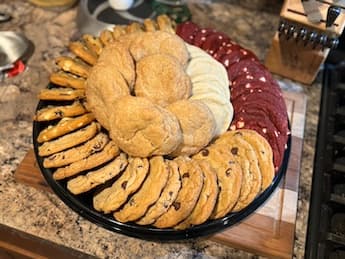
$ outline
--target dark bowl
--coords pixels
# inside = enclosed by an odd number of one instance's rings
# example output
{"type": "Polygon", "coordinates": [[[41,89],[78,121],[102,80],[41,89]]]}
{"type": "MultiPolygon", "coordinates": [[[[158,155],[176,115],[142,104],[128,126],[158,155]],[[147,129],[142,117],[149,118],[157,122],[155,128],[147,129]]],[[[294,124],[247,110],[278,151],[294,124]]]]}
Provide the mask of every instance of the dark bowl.
{"type": "MultiPolygon", "coordinates": [[[[129,236],[149,240],[158,240],[162,241],[175,240],[180,240],[205,236],[221,231],[238,223],[251,214],[262,205],[263,205],[277,187],[287,170],[291,147],[291,136],[289,136],[282,164],[275,176],[271,184],[266,190],[256,197],[253,202],[241,211],[234,213],[230,213],[225,217],[215,220],[210,220],[200,225],[194,226],[186,230],[164,229],[160,229],[150,226],[142,226],[131,223],[122,223],[115,220],[111,214],[104,214],[93,209],[92,201],[93,191],[79,195],[74,195],[66,189],[67,181],[65,180],[57,181],[52,178],[53,170],[43,167],[43,158],[38,155],[38,146],[37,137],[41,130],[48,125],[45,123],[35,121],[33,124],[33,140],[35,155],[42,174],[51,188],[59,197],[62,201],[81,216],[88,220],[109,230],[129,236]]],[[[47,106],[50,102],[40,101],[37,107],[37,109],[47,106]]]]}

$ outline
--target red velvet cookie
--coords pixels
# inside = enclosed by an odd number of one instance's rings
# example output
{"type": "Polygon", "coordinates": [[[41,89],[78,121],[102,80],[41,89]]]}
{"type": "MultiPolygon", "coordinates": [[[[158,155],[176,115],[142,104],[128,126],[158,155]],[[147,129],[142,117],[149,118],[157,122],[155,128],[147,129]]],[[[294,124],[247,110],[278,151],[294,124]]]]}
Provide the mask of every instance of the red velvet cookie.
{"type": "Polygon", "coordinates": [[[214,29],[206,28],[201,28],[196,32],[194,37],[193,44],[194,45],[201,48],[202,44],[205,42],[206,42],[207,37],[211,35],[216,32],[214,29]]]}
{"type": "MultiPolygon", "coordinates": [[[[288,136],[288,126],[287,122],[286,117],[282,116],[281,113],[273,109],[270,105],[259,100],[258,102],[254,102],[249,104],[244,104],[242,106],[237,103],[233,103],[235,112],[234,115],[234,119],[233,123],[238,129],[241,125],[246,128],[250,125],[252,126],[256,125],[256,128],[251,128],[259,132],[260,131],[267,131],[268,137],[273,139],[268,140],[272,145],[272,149],[276,149],[281,154],[283,154],[285,150],[285,146],[288,136]],[[275,141],[276,147],[273,146],[275,141]]],[[[280,165],[281,161],[276,153],[275,166],[277,169],[280,165]]]]}
{"type": "Polygon", "coordinates": [[[289,133],[287,122],[284,122],[284,118],[283,117],[279,115],[275,115],[276,112],[268,111],[263,108],[255,106],[248,106],[250,107],[246,108],[235,114],[235,119],[248,118],[249,116],[252,118],[256,118],[257,121],[266,121],[267,123],[268,119],[275,128],[273,131],[274,135],[278,138],[279,151],[280,149],[281,153],[284,151],[287,138],[287,137],[289,133]],[[282,123],[277,123],[280,122],[282,123]]]}
{"type": "Polygon", "coordinates": [[[255,89],[257,91],[261,91],[268,92],[272,94],[278,98],[282,98],[282,94],[279,88],[278,88],[274,85],[266,82],[266,83],[259,80],[253,80],[241,85],[231,86],[230,90],[231,92],[231,98],[234,99],[238,98],[241,95],[250,93],[251,89],[255,89]]]}
{"type": "Polygon", "coordinates": [[[269,109],[275,112],[281,114],[286,120],[286,106],[283,98],[281,96],[280,98],[276,95],[270,91],[264,91],[260,89],[248,89],[245,91],[235,99],[231,97],[231,102],[232,102],[234,106],[238,103],[242,106],[247,105],[253,103],[259,103],[258,106],[260,102],[265,105],[269,109]]]}
{"type": "Polygon", "coordinates": [[[209,54],[213,56],[218,50],[221,47],[227,44],[231,41],[229,37],[222,33],[217,32],[213,32],[215,33],[211,33],[207,38],[206,36],[206,41],[203,42],[201,46],[201,48],[207,52],[209,54]]]}
{"type": "Polygon", "coordinates": [[[192,22],[188,21],[189,22],[182,23],[177,25],[176,30],[176,34],[181,37],[184,41],[190,44],[193,44],[194,38],[196,33],[199,29],[199,26],[192,22]]]}
{"type": "Polygon", "coordinates": [[[239,45],[231,41],[227,43],[222,45],[213,55],[214,58],[219,61],[220,57],[221,57],[226,54],[230,54],[234,51],[236,50],[240,50],[242,48],[239,45]]]}
{"type": "Polygon", "coordinates": [[[245,58],[240,60],[238,63],[233,64],[227,68],[228,72],[230,76],[229,80],[232,81],[236,80],[236,78],[244,74],[247,75],[251,75],[255,77],[253,78],[259,78],[262,76],[273,79],[271,75],[267,70],[255,57],[251,56],[245,58]]]}

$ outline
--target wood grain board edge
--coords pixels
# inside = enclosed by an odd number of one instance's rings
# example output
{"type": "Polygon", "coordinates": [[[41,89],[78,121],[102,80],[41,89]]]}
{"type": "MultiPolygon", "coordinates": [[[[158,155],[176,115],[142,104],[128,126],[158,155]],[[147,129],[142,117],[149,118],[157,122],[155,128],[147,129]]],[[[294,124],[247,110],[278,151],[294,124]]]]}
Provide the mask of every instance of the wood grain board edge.
{"type": "Polygon", "coordinates": [[[34,187],[38,189],[43,189],[43,190],[52,192],[51,188],[49,187],[42,174],[38,166],[33,149],[32,149],[28,151],[28,152],[17,168],[15,172],[15,180],[20,183],[26,184],[34,187]]]}
{"type": "Polygon", "coordinates": [[[9,258],[19,259],[32,258],[39,259],[58,258],[81,259],[79,258],[92,259],[97,259],[95,257],[65,246],[57,244],[47,240],[41,238],[7,226],[0,224],[0,258],[4,259],[9,258]]]}

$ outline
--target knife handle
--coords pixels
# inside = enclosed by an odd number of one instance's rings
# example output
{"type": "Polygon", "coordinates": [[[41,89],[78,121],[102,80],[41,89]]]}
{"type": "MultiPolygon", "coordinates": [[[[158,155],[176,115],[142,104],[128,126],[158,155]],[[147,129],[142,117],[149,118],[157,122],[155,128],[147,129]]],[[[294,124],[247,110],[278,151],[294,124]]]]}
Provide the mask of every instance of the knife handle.
{"type": "Polygon", "coordinates": [[[277,30],[280,38],[283,40],[295,39],[295,42],[303,42],[303,46],[313,45],[313,49],[318,48],[322,49],[329,48],[333,49],[337,47],[339,42],[338,37],[328,35],[325,31],[321,31],[299,24],[288,21],[284,19],[281,19],[277,30]]]}

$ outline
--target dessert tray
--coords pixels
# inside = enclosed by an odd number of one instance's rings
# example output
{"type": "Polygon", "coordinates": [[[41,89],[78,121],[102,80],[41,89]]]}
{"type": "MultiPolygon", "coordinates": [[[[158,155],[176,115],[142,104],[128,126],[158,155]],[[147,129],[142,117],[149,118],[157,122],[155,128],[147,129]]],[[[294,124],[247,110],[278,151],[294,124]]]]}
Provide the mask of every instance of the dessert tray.
{"type": "Polygon", "coordinates": [[[83,217],[107,229],[133,237],[156,240],[176,240],[210,235],[238,223],[264,204],[277,187],[286,172],[291,148],[290,128],[285,105],[279,86],[267,70],[258,60],[254,54],[233,42],[227,35],[209,28],[201,28],[190,22],[174,25],[167,16],[159,16],[156,21],[146,20],[143,25],[135,23],[127,26],[115,26],[113,31],[105,30],[97,37],[85,34],[82,41],[72,42],[69,47],[74,56],[57,58],[58,72],[51,74],[51,83],[41,91],[33,127],[33,140],[36,159],[43,175],[49,185],[62,201],[83,217]],[[210,74],[219,72],[226,80],[217,75],[211,85],[220,85],[218,90],[196,86],[205,73],[205,67],[210,74]],[[162,90],[157,100],[155,79],[145,86],[145,75],[150,73],[161,75],[167,90],[162,90]],[[171,199],[163,198],[173,171],[178,174],[178,187],[169,192],[171,199]],[[141,136],[155,136],[148,143],[159,143],[153,148],[135,134],[129,139],[127,135],[132,130],[145,132],[141,136]],[[177,91],[165,79],[167,73],[179,74],[177,91]],[[186,110],[186,106],[207,112],[198,114],[205,119],[188,124],[192,119],[193,109],[186,110]],[[135,86],[131,86],[131,64],[132,56],[136,64],[135,86]],[[166,55],[166,46],[174,48],[177,58],[166,55]],[[159,207],[161,213],[153,219],[147,220],[149,212],[157,212],[159,207]],[[129,60],[124,54],[127,50],[122,46],[132,46],[129,60]],[[95,132],[92,137],[86,137],[92,126],[95,132]],[[118,71],[106,73],[113,66],[118,66],[118,71]],[[111,58],[116,56],[122,62],[113,63],[111,58]],[[97,137],[101,138],[92,144],[86,144],[97,137]],[[126,174],[137,176],[122,180],[126,174]],[[160,48],[151,47],[159,40],[160,48]],[[163,134],[164,142],[155,141],[163,134]],[[165,68],[172,64],[171,69],[160,69],[158,64],[165,68]],[[190,57],[184,60],[184,53],[190,53],[190,57]],[[114,87],[127,86],[111,92],[114,87]],[[159,57],[158,62],[152,59],[153,55],[159,57]],[[154,124],[155,130],[147,132],[154,124]],[[149,54],[141,53],[149,48],[149,54]],[[198,66],[202,60],[206,65],[198,66]],[[195,138],[188,138],[189,134],[195,138]]]}
{"type": "MultiPolygon", "coordinates": [[[[48,169],[43,166],[43,159],[37,155],[37,144],[35,141],[34,148],[37,161],[43,175],[48,184],[64,203],[84,218],[109,230],[130,236],[150,240],[180,240],[205,236],[213,234],[223,230],[239,222],[244,219],[265,203],[265,202],[275,190],[286,173],[289,157],[291,145],[291,140],[289,138],[282,165],[277,173],[270,186],[262,193],[247,207],[239,212],[232,213],[220,219],[206,222],[200,225],[183,230],[167,229],[161,229],[153,227],[142,226],[132,223],[122,223],[117,221],[110,215],[105,215],[94,210],[92,203],[92,193],[76,196],[67,191],[66,182],[60,181],[56,181],[52,176],[52,170],[48,169]]],[[[33,137],[37,137],[41,129],[40,124],[35,121],[33,137]]],[[[40,103],[38,107],[44,104],[40,103]]]]}

